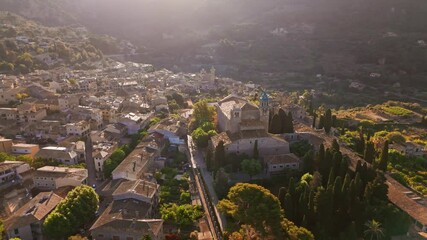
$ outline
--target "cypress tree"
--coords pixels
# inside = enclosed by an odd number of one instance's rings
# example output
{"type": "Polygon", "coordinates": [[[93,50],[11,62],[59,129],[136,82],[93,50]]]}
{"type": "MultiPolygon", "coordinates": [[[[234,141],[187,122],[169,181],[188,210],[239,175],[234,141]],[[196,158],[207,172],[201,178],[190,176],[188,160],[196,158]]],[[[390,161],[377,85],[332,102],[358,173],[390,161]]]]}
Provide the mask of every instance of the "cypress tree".
{"type": "Polygon", "coordinates": [[[337,176],[338,176],[338,173],[339,175],[342,159],[343,158],[341,152],[337,151],[339,152],[335,152],[333,156],[333,162],[332,166],[335,170],[334,175],[337,176]]]}
{"type": "Polygon", "coordinates": [[[214,157],[215,163],[214,162],[215,168],[215,169],[219,169],[219,168],[224,166],[225,164],[225,152],[224,143],[221,139],[215,149],[215,153],[214,157]]]}
{"type": "Polygon", "coordinates": [[[324,125],[325,123],[325,119],[324,115],[321,115],[319,119],[319,124],[318,129],[322,129],[326,126],[324,125]]]}
{"type": "Polygon", "coordinates": [[[331,168],[328,179],[327,185],[327,189],[333,188],[333,186],[335,179],[335,175],[334,173],[335,169],[333,168],[331,168]]]}
{"type": "Polygon", "coordinates": [[[315,160],[316,169],[320,172],[322,165],[323,163],[324,165],[325,152],[325,148],[323,144],[324,143],[320,144],[318,154],[317,152],[316,162],[315,160]]]}
{"type": "Polygon", "coordinates": [[[339,152],[340,151],[340,147],[336,139],[334,139],[332,144],[332,148],[335,152],[339,152]]]}
{"type": "Polygon", "coordinates": [[[253,158],[257,160],[259,159],[259,155],[258,144],[258,140],[255,140],[254,145],[253,154],[253,158]]]}
{"type": "Polygon", "coordinates": [[[289,113],[287,114],[284,122],[285,123],[284,126],[284,132],[287,133],[292,133],[294,132],[293,121],[293,117],[291,112],[287,112],[289,113]]]}
{"type": "Polygon", "coordinates": [[[339,205],[337,204],[341,203],[342,189],[342,179],[339,175],[338,177],[336,177],[333,187],[334,203],[335,205],[339,205]]]}
{"type": "Polygon", "coordinates": [[[345,175],[346,176],[348,170],[349,164],[349,162],[347,158],[345,157],[346,158],[342,158],[339,168],[339,170],[338,175],[342,177],[342,179],[345,175]]]}
{"type": "Polygon", "coordinates": [[[270,133],[276,134],[280,134],[282,131],[282,122],[278,114],[275,114],[272,119],[271,122],[270,129],[270,133]]]}
{"type": "Polygon", "coordinates": [[[313,115],[314,113],[313,103],[312,100],[310,100],[308,110],[309,115],[313,115]]]}
{"type": "Polygon", "coordinates": [[[327,109],[325,113],[324,122],[324,126],[326,134],[327,133],[329,133],[332,126],[332,114],[330,109],[327,109]]]}
{"type": "Polygon", "coordinates": [[[381,171],[385,171],[387,170],[388,158],[388,151],[389,147],[387,146],[389,145],[388,141],[385,141],[380,157],[379,163],[378,165],[378,169],[383,170],[381,171]]]}
{"type": "Polygon", "coordinates": [[[332,127],[337,127],[337,123],[338,123],[336,115],[332,115],[331,124],[332,127]]]}
{"type": "Polygon", "coordinates": [[[366,144],[364,155],[364,160],[369,163],[372,164],[374,160],[375,156],[375,150],[374,145],[372,141],[367,141],[366,144]]]}
{"type": "Polygon", "coordinates": [[[317,116],[314,112],[313,117],[312,128],[316,128],[316,124],[317,116]]]}
{"type": "Polygon", "coordinates": [[[283,208],[284,208],[284,204],[285,196],[287,192],[285,187],[281,187],[279,190],[278,198],[283,208]]]}
{"type": "Polygon", "coordinates": [[[278,114],[280,119],[281,125],[280,133],[285,133],[286,129],[287,125],[286,127],[287,121],[287,115],[285,111],[281,108],[280,107],[278,114]]]}
{"type": "Polygon", "coordinates": [[[293,213],[295,208],[294,209],[292,198],[288,191],[288,193],[285,196],[284,202],[284,206],[286,210],[285,213],[286,218],[287,218],[292,221],[296,220],[295,219],[295,217],[293,213]]]}
{"type": "Polygon", "coordinates": [[[314,156],[313,150],[311,150],[305,154],[303,158],[303,172],[307,173],[313,173],[314,169],[314,156]]]}
{"type": "Polygon", "coordinates": [[[292,177],[289,179],[288,192],[292,197],[293,198],[295,197],[296,193],[295,181],[293,177],[292,177]]]}

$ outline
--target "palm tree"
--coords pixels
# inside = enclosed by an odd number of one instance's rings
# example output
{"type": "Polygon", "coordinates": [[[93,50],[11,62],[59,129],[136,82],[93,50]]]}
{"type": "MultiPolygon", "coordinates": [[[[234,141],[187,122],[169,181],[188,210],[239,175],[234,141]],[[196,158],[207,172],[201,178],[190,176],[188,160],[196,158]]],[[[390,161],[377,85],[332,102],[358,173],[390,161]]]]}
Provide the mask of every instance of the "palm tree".
{"type": "Polygon", "coordinates": [[[381,227],[381,223],[373,219],[369,221],[368,220],[365,224],[366,229],[367,228],[364,232],[365,237],[369,238],[371,240],[378,240],[382,239],[385,235],[384,233],[384,229],[381,227]]]}

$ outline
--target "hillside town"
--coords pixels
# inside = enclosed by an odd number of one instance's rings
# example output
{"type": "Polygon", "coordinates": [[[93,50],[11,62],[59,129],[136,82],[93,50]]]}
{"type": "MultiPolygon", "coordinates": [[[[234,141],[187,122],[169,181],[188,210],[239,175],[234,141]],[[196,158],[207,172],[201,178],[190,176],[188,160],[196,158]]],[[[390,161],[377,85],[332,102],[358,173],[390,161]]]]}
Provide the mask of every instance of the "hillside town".
{"type": "MultiPolygon", "coordinates": [[[[0,75],[0,134],[0,187],[1,215],[6,239],[19,238],[25,240],[64,238],[63,233],[47,231],[54,214],[58,214],[63,204],[80,186],[88,185],[100,198],[92,217],[69,233],[101,240],[177,239],[172,236],[187,236],[179,239],[223,239],[230,219],[223,209],[222,202],[227,192],[217,183],[225,179],[224,186],[236,183],[274,179],[278,176],[297,176],[309,168],[306,158],[292,147],[296,143],[307,142],[317,150],[324,147],[338,148],[349,162],[344,171],[356,171],[371,164],[358,156],[343,141],[337,146],[336,134],[340,129],[332,125],[327,127],[326,120],[316,119],[301,105],[287,101],[287,94],[263,89],[257,85],[215,76],[215,68],[197,73],[174,73],[165,69],[155,70],[152,65],[127,62],[116,62],[115,66],[86,71],[63,69],[35,71],[24,75],[0,75]],[[276,118],[283,113],[288,117],[281,129],[275,129],[276,118]]],[[[427,229],[427,201],[423,195],[395,180],[386,172],[389,200],[411,218],[411,226],[407,236],[425,236],[427,229]]],[[[397,143],[389,145],[401,154],[423,156],[425,152],[424,146],[411,142],[397,143]]],[[[320,166],[318,171],[323,174],[320,166]]]]}

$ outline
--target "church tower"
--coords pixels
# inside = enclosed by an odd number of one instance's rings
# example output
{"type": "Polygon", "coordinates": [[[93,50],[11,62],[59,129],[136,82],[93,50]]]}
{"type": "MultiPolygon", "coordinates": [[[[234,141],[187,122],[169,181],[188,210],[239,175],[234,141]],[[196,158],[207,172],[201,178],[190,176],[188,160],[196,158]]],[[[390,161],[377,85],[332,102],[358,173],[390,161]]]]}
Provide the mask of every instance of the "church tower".
{"type": "Polygon", "coordinates": [[[259,108],[260,112],[260,119],[264,124],[266,132],[267,130],[268,132],[269,124],[269,111],[270,113],[269,99],[268,94],[264,91],[262,89],[262,93],[259,100],[260,104],[259,108]]]}

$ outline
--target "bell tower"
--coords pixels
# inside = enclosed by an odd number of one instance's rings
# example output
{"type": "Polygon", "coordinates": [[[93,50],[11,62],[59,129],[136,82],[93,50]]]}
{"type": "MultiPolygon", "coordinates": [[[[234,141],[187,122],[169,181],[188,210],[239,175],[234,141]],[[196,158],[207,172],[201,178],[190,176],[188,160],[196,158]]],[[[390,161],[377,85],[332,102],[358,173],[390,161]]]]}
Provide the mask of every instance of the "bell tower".
{"type": "Polygon", "coordinates": [[[260,106],[259,105],[260,115],[260,119],[264,124],[266,132],[267,130],[268,132],[269,120],[269,111],[270,113],[269,99],[268,95],[265,91],[261,90],[262,92],[259,100],[260,106]]]}

